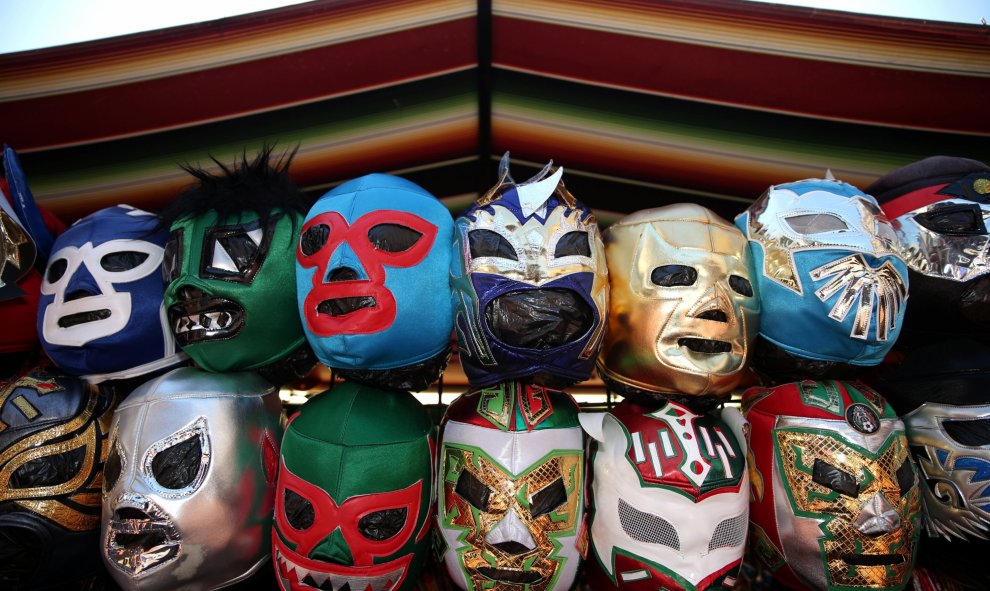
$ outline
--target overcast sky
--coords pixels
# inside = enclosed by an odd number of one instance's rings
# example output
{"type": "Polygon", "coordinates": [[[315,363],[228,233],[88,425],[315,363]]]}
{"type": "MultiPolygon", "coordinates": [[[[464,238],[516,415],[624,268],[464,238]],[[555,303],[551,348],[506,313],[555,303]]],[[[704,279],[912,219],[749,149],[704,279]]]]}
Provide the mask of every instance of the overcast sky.
{"type": "MultiPolygon", "coordinates": [[[[213,19],[285,5],[302,3],[307,0],[0,0],[0,22],[4,26],[0,38],[0,53],[64,44],[213,19]]],[[[990,0],[778,0],[782,3],[925,19],[981,24],[981,17],[990,22],[990,0]]]]}

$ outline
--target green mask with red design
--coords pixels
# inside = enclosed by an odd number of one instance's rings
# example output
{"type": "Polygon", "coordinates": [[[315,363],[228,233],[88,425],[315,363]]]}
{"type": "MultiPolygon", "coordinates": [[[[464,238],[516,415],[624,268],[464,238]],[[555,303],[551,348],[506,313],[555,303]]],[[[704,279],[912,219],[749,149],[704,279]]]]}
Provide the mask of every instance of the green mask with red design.
{"type": "Polygon", "coordinates": [[[322,588],[396,591],[413,587],[428,556],[432,489],[433,425],[424,407],[408,393],[382,390],[354,382],[346,382],[306,402],[289,422],[283,442],[276,497],[273,561],[282,591],[322,588]]]}

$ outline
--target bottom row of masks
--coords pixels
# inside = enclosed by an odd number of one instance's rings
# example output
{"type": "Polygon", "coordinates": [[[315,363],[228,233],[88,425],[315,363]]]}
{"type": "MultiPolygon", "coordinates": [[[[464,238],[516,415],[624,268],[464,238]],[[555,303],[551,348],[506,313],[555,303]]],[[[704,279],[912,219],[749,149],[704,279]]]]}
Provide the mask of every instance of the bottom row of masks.
{"type": "Polygon", "coordinates": [[[592,589],[708,589],[734,586],[747,549],[781,582],[794,588],[903,588],[911,572],[920,529],[919,488],[901,421],[881,397],[859,382],[807,381],[745,392],[746,420],[736,407],[703,411],[669,399],[645,406],[626,400],[607,412],[582,412],[569,394],[517,381],[461,394],[447,409],[438,432],[429,410],[408,394],[345,381],[307,401],[284,425],[277,389],[252,372],[217,374],[183,367],[146,382],[115,407],[112,392],[93,388],[50,367],[39,367],[0,389],[1,553],[12,588],[41,588],[105,568],[123,589],[214,589],[249,579],[268,563],[282,590],[396,590],[413,588],[433,554],[459,588],[474,590],[560,590],[572,587],[581,566],[592,589]]]}

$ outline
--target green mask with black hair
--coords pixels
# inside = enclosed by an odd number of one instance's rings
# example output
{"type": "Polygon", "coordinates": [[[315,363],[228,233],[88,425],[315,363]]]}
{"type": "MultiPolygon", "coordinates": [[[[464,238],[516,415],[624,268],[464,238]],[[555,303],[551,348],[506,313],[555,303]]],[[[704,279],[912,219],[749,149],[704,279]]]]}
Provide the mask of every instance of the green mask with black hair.
{"type": "Polygon", "coordinates": [[[256,213],[248,211],[222,217],[213,209],[202,214],[181,218],[171,225],[171,235],[165,249],[163,273],[167,286],[164,298],[171,327],[180,346],[201,368],[216,372],[258,369],[281,362],[306,344],[296,306],[295,290],[295,250],[296,236],[302,222],[302,214],[275,210],[264,220],[256,213]]]}
{"type": "Polygon", "coordinates": [[[277,385],[305,375],[317,361],[303,334],[295,299],[295,246],[305,212],[309,209],[307,197],[293,184],[288,172],[294,152],[274,159],[272,146],[266,146],[250,162],[246,155],[228,166],[213,158],[219,173],[184,165],[183,169],[199,181],[182,193],[161,214],[164,224],[170,224],[171,234],[165,246],[162,267],[165,288],[164,303],[177,344],[203,369],[214,372],[255,370],[277,385]]]}

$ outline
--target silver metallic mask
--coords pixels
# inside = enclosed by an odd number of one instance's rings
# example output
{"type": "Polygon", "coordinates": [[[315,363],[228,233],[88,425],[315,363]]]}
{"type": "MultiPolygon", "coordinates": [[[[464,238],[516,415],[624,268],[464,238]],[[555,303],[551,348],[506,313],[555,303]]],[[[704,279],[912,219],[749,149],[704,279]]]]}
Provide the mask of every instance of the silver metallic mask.
{"type": "Polygon", "coordinates": [[[948,539],[990,539],[990,404],[966,406],[959,406],[937,403],[925,403],[902,418],[906,426],[909,443],[914,451],[920,475],[924,481],[922,491],[926,531],[930,536],[948,539]]]}
{"type": "Polygon", "coordinates": [[[281,409],[276,388],[253,372],[212,373],[185,366],[140,386],[117,408],[110,431],[110,450],[105,467],[101,534],[103,558],[117,584],[127,590],[216,589],[244,580],[255,572],[270,555],[271,531],[275,476],[281,431],[280,422],[281,409]]]}
{"type": "Polygon", "coordinates": [[[891,223],[899,240],[900,255],[911,269],[924,275],[959,282],[964,282],[990,273],[990,236],[987,231],[987,226],[990,222],[990,204],[979,204],[963,199],[949,198],[927,205],[895,218],[891,223]]]}

